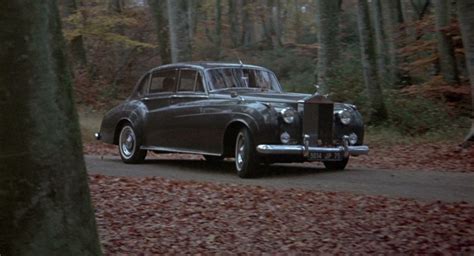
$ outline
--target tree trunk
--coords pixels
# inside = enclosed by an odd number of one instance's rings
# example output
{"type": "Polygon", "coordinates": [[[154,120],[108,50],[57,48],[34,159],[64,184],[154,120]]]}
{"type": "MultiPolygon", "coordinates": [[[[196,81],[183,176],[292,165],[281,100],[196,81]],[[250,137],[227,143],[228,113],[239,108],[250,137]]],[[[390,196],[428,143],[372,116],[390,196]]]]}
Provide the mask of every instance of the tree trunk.
{"type": "Polygon", "coordinates": [[[0,9],[0,67],[0,137],[0,221],[0,255],[101,255],[100,248],[90,196],[76,112],[74,107],[72,87],[64,52],[64,40],[62,36],[59,14],[55,1],[35,1],[18,0],[6,2],[4,8],[0,9]]]}
{"type": "Polygon", "coordinates": [[[190,41],[188,29],[187,14],[186,10],[187,8],[187,0],[167,0],[168,14],[169,26],[170,38],[171,54],[171,58],[173,63],[179,62],[190,61],[192,58],[191,42],[190,41]]]}
{"type": "Polygon", "coordinates": [[[190,37],[191,42],[193,42],[195,34],[197,27],[197,11],[198,1],[196,0],[187,0],[187,16],[189,39],[190,37]]]}
{"type": "MultiPolygon", "coordinates": [[[[69,51],[72,64],[77,67],[83,67],[83,68],[87,66],[87,56],[84,44],[84,40],[82,35],[78,35],[71,39],[71,40],[68,44],[69,51]]],[[[66,17],[76,13],[77,9],[77,4],[76,0],[62,0],[63,10],[63,16],[66,17]]]]}
{"type": "Polygon", "coordinates": [[[252,4],[250,0],[243,0],[242,21],[242,35],[241,37],[242,45],[247,47],[253,45],[255,42],[255,29],[251,14],[251,4],[252,4]]]}
{"type": "Polygon", "coordinates": [[[398,85],[401,80],[401,73],[399,69],[399,63],[397,51],[399,46],[397,41],[401,34],[400,31],[400,26],[403,21],[402,17],[398,8],[399,7],[398,0],[392,1],[381,1],[384,20],[383,20],[385,28],[387,43],[387,49],[388,57],[387,70],[389,75],[388,78],[388,83],[392,86],[398,85]]]}
{"type": "Polygon", "coordinates": [[[167,6],[166,0],[149,0],[150,9],[154,18],[156,27],[156,31],[158,39],[159,54],[161,60],[161,64],[167,64],[171,63],[171,58],[169,36],[169,26],[167,18],[167,6]]]}
{"type": "Polygon", "coordinates": [[[452,84],[458,83],[458,75],[457,71],[456,60],[451,38],[443,31],[443,28],[449,26],[450,22],[449,7],[448,0],[434,0],[435,12],[436,33],[437,39],[437,46],[439,59],[439,63],[442,75],[445,81],[452,84]]]}
{"type": "Polygon", "coordinates": [[[300,0],[293,0],[293,12],[294,10],[293,16],[293,20],[292,27],[295,34],[295,41],[296,43],[300,43],[303,37],[303,28],[301,14],[301,7],[299,1],[300,0]]]}
{"type": "Polygon", "coordinates": [[[466,65],[469,75],[469,79],[471,86],[471,97],[472,101],[471,118],[471,128],[469,133],[465,140],[466,142],[471,141],[471,145],[474,140],[474,2],[470,0],[457,0],[457,11],[460,23],[460,26],[462,35],[462,39],[465,51],[466,61],[466,65]]]}
{"type": "Polygon", "coordinates": [[[282,30],[283,18],[281,14],[281,0],[275,0],[275,4],[272,8],[272,13],[271,11],[272,17],[272,23],[274,28],[274,32],[273,43],[274,48],[278,48],[282,46],[282,30]]]}
{"type": "Polygon", "coordinates": [[[115,13],[122,13],[124,8],[124,0],[108,0],[108,8],[110,12],[115,13]]]}
{"type": "Polygon", "coordinates": [[[376,54],[375,41],[371,24],[367,0],[358,0],[357,9],[358,27],[361,51],[361,55],[365,85],[366,87],[371,108],[370,107],[369,123],[379,123],[386,119],[387,115],[385,107],[381,88],[377,73],[376,64],[376,54]]]}
{"type": "Polygon", "coordinates": [[[382,12],[381,0],[372,0],[372,8],[374,29],[377,53],[377,57],[378,77],[380,82],[383,82],[387,74],[386,63],[386,54],[387,50],[386,35],[385,35],[383,19],[382,12]]]}
{"type": "Polygon", "coordinates": [[[336,65],[339,59],[339,46],[338,42],[339,28],[339,8],[338,1],[330,0],[316,0],[317,5],[316,5],[318,13],[316,18],[318,26],[318,38],[319,42],[318,63],[317,67],[318,69],[318,83],[322,93],[328,93],[331,91],[330,87],[330,83],[336,75],[335,72],[336,65]]]}
{"type": "Polygon", "coordinates": [[[241,34],[240,25],[239,15],[241,11],[242,5],[241,6],[242,1],[240,0],[228,0],[229,11],[228,18],[229,16],[230,32],[230,36],[232,44],[233,47],[236,48],[240,46],[240,38],[239,38],[241,34]]]}
{"type": "Polygon", "coordinates": [[[221,44],[221,40],[222,20],[222,9],[221,0],[216,0],[215,3],[215,31],[214,42],[217,58],[220,58],[221,44]]]}

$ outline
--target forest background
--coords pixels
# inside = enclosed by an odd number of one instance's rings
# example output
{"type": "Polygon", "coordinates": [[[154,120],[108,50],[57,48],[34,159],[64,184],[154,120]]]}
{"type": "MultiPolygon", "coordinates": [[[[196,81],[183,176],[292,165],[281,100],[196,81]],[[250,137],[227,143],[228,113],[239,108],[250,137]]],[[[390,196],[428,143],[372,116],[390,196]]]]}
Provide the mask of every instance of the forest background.
{"type": "Polygon", "coordinates": [[[60,5],[75,84],[76,99],[82,109],[104,111],[127,97],[140,76],[152,67],[172,62],[191,61],[215,61],[242,62],[268,67],[276,73],[286,91],[314,93],[314,84],[319,84],[321,92],[333,100],[357,104],[369,125],[369,132],[392,138],[399,139],[408,135],[418,137],[462,139],[469,130],[472,104],[468,73],[456,1],[446,0],[416,0],[368,1],[346,0],[342,1],[324,0],[319,1],[305,0],[204,0],[200,1],[186,0],[61,0],[60,5]]]}

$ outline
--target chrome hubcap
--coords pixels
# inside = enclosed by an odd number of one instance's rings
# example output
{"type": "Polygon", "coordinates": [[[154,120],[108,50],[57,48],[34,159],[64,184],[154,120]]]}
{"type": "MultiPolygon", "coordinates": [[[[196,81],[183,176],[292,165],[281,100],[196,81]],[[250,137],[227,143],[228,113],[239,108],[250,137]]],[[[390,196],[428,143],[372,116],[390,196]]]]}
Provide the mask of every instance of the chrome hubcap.
{"type": "Polygon", "coordinates": [[[235,161],[237,169],[239,172],[241,170],[243,166],[246,159],[245,158],[245,137],[241,134],[239,134],[237,138],[236,144],[235,161]]]}
{"type": "Polygon", "coordinates": [[[136,140],[134,132],[132,128],[128,126],[125,126],[122,130],[120,134],[119,143],[120,151],[123,157],[128,159],[132,156],[135,151],[136,144],[135,142],[136,140]]]}

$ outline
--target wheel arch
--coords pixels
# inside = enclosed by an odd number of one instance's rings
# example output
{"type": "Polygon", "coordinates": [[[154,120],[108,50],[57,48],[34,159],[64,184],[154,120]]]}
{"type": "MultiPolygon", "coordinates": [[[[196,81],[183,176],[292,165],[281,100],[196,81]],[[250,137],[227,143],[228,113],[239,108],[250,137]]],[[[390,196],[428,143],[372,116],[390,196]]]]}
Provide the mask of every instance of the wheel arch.
{"type": "Polygon", "coordinates": [[[132,125],[134,124],[127,118],[122,118],[122,119],[118,121],[117,125],[115,127],[114,131],[113,144],[117,145],[119,144],[119,140],[120,132],[123,126],[128,123],[132,125]]]}
{"type": "Polygon", "coordinates": [[[226,127],[223,139],[223,155],[226,157],[232,157],[234,154],[234,150],[236,141],[235,140],[237,136],[237,135],[242,128],[246,128],[250,130],[251,134],[252,133],[252,129],[251,129],[249,124],[243,120],[233,120],[226,127]]]}

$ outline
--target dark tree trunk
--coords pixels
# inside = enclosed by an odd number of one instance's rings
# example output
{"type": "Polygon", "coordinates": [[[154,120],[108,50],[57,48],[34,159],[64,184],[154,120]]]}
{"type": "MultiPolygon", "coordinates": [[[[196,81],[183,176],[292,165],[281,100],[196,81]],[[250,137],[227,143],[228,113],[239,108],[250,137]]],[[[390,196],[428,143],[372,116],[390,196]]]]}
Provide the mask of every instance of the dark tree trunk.
{"type": "Polygon", "coordinates": [[[108,0],[108,9],[113,13],[122,13],[124,8],[124,0],[108,0]]]}
{"type": "Polygon", "coordinates": [[[330,87],[330,83],[336,76],[335,72],[336,66],[339,60],[339,46],[338,42],[339,28],[339,5],[338,1],[330,0],[316,0],[318,13],[317,16],[319,48],[318,57],[317,73],[318,75],[318,83],[321,88],[321,93],[328,93],[331,91],[330,87]]]}
{"type": "Polygon", "coordinates": [[[171,63],[171,57],[169,37],[169,26],[167,18],[167,6],[166,0],[149,0],[150,9],[155,21],[156,31],[158,39],[158,45],[160,58],[162,64],[167,64],[171,63]]]}
{"type": "Polygon", "coordinates": [[[189,36],[189,28],[187,20],[187,0],[168,0],[167,4],[169,25],[170,37],[171,54],[173,63],[186,61],[190,61],[192,58],[192,51],[191,44],[189,36]]]}
{"type": "Polygon", "coordinates": [[[449,26],[450,22],[449,7],[448,0],[434,0],[435,12],[436,33],[437,39],[437,46],[439,59],[439,63],[442,75],[446,82],[451,83],[451,84],[458,83],[458,75],[454,50],[451,39],[442,28],[449,26]]]}
{"type": "MultiPolygon", "coordinates": [[[[72,64],[77,67],[87,67],[87,56],[85,48],[83,36],[81,35],[77,35],[68,42],[68,46],[71,60],[72,64]]],[[[63,16],[67,17],[71,15],[76,13],[78,8],[78,3],[74,0],[62,0],[63,10],[63,16]]]]}
{"type": "Polygon", "coordinates": [[[384,19],[383,21],[385,27],[387,47],[388,58],[387,69],[389,75],[388,77],[388,81],[391,86],[397,86],[401,81],[402,74],[399,68],[399,60],[398,56],[397,51],[400,47],[398,42],[401,35],[400,25],[403,21],[403,17],[400,13],[399,4],[399,0],[391,0],[387,1],[381,1],[384,19]]]}
{"type": "Polygon", "coordinates": [[[377,53],[378,78],[381,83],[386,76],[386,55],[387,49],[386,44],[386,37],[384,29],[382,12],[381,1],[383,0],[372,0],[372,8],[374,29],[377,53]]]}
{"type": "Polygon", "coordinates": [[[362,60],[364,79],[370,103],[370,108],[369,123],[379,123],[386,119],[387,115],[385,107],[381,88],[377,73],[376,64],[376,53],[374,33],[371,24],[368,4],[366,0],[358,0],[358,26],[362,60]]]}
{"type": "Polygon", "coordinates": [[[471,118],[471,127],[470,131],[465,140],[467,145],[469,140],[471,145],[473,144],[474,140],[474,2],[471,0],[457,0],[457,11],[460,23],[460,26],[462,35],[462,39],[465,51],[466,61],[466,65],[469,75],[469,79],[471,86],[471,97],[472,101],[471,118]]]}
{"type": "Polygon", "coordinates": [[[0,11],[0,66],[0,144],[0,231],[0,255],[101,255],[100,248],[88,186],[88,180],[84,163],[77,115],[74,107],[72,87],[64,54],[64,43],[56,1],[35,1],[18,0],[5,2],[0,11]]]}

